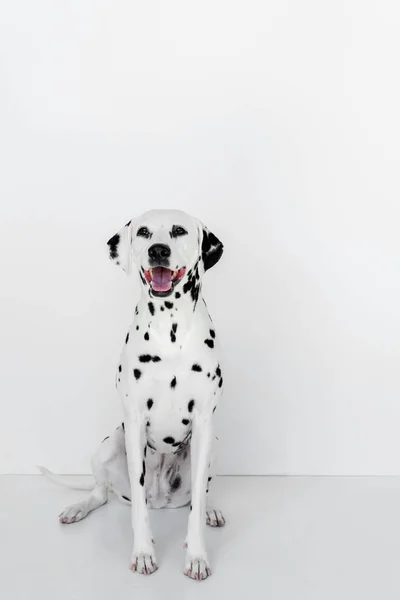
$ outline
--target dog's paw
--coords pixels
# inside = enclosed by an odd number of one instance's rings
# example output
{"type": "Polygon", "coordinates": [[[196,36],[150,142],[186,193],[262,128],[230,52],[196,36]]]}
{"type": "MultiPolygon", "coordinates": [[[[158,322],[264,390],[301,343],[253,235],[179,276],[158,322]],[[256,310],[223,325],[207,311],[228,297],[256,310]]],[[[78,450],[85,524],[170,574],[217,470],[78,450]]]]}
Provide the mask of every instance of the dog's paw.
{"type": "Polygon", "coordinates": [[[212,527],[222,527],[224,526],[226,522],[221,510],[207,509],[206,514],[206,524],[212,527]]]}
{"type": "Polygon", "coordinates": [[[78,503],[68,507],[62,511],[59,515],[59,521],[64,524],[68,524],[80,521],[81,520],[86,517],[89,512],[87,508],[86,503],[78,503]]]}
{"type": "Polygon", "coordinates": [[[212,575],[210,567],[206,558],[200,558],[202,557],[194,558],[192,557],[187,559],[184,570],[184,574],[190,578],[199,581],[203,580],[212,575]]]}
{"type": "Polygon", "coordinates": [[[134,552],[132,557],[132,561],[131,570],[138,573],[147,575],[151,574],[157,570],[158,566],[156,562],[155,554],[145,553],[138,553],[134,552]]]}

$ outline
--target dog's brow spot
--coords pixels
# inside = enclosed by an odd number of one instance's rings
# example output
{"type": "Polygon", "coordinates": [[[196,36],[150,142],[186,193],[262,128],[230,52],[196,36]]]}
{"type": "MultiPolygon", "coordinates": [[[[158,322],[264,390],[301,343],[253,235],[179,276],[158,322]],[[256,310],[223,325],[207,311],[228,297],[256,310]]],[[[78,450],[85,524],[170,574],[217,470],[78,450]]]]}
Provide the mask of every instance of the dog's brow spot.
{"type": "Polygon", "coordinates": [[[165,305],[167,309],[172,309],[173,307],[173,303],[168,301],[165,301],[165,305]]]}
{"type": "Polygon", "coordinates": [[[182,419],[182,423],[185,425],[187,425],[191,422],[187,419],[182,419]]]}
{"type": "Polygon", "coordinates": [[[173,444],[175,443],[175,439],[173,437],[169,436],[168,436],[164,438],[163,441],[168,444],[173,444]]]}
{"type": "Polygon", "coordinates": [[[192,412],[195,402],[193,399],[189,401],[188,406],[188,411],[191,412],[192,412]]]}
{"type": "Polygon", "coordinates": [[[126,345],[127,344],[129,340],[129,333],[128,331],[125,341],[126,345]]]}
{"type": "Polygon", "coordinates": [[[223,378],[221,377],[218,385],[220,389],[222,387],[223,383],[223,378]]]}
{"type": "Polygon", "coordinates": [[[204,342],[208,347],[212,349],[213,347],[214,349],[214,341],[211,339],[207,339],[205,340],[204,341],[204,342]]]}
{"type": "Polygon", "coordinates": [[[149,410],[150,410],[153,405],[153,401],[152,399],[148,399],[147,402],[147,406],[149,410]]]}
{"type": "Polygon", "coordinates": [[[126,497],[128,496],[122,495],[122,498],[130,502],[130,498],[126,497]]]}
{"type": "Polygon", "coordinates": [[[177,379],[176,381],[176,376],[174,376],[173,379],[172,379],[170,384],[171,388],[175,388],[176,387],[177,379]]]}
{"type": "Polygon", "coordinates": [[[138,380],[141,376],[141,371],[138,369],[134,369],[133,371],[135,379],[138,380]]]}
{"type": "Polygon", "coordinates": [[[122,370],[122,366],[120,364],[118,368],[119,372],[123,371],[122,370]]]}
{"type": "Polygon", "coordinates": [[[154,316],[155,312],[154,304],[151,302],[149,302],[148,305],[149,310],[152,316],[154,316]]]}
{"type": "Polygon", "coordinates": [[[215,330],[211,329],[210,330],[210,335],[214,340],[215,336],[215,330]]]}
{"type": "Polygon", "coordinates": [[[147,342],[149,339],[149,334],[147,331],[144,335],[144,338],[147,342]]]}
{"type": "Polygon", "coordinates": [[[202,367],[198,364],[196,363],[192,365],[192,370],[196,372],[200,372],[202,371],[202,367]]]}
{"type": "Polygon", "coordinates": [[[180,292],[176,292],[175,294],[175,298],[178,299],[182,296],[181,295],[180,292]]]}

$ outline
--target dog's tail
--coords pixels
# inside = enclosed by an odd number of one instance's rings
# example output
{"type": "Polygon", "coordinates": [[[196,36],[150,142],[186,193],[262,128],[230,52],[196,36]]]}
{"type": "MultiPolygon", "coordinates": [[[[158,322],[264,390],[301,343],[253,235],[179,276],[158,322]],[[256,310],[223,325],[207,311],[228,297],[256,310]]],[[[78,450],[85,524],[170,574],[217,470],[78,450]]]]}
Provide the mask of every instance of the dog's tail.
{"type": "Polygon", "coordinates": [[[37,465],[37,467],[42,474],[47,478],[53,482],[61,486],[73,489],[80,490],[92,490],[94,487],[94,483],[86,482],[68,481],[70,480],[65,479],[61,476],[57,475],[53,473],[43,466],[37,465]]]}

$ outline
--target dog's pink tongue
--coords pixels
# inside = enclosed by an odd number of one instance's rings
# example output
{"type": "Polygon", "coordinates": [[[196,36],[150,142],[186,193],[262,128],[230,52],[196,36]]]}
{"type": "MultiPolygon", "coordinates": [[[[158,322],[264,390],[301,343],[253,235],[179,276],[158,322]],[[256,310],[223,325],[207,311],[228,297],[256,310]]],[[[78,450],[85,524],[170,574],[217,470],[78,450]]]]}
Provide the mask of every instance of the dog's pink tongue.
{"type": "Polygon", "coordinates": [[[155,267],[152,272],[152,286],[153,290],[163,292],[161,291],[166,291],[170,290],[171,286],[171,282],[172,270],[162,267],[155,267]]]}

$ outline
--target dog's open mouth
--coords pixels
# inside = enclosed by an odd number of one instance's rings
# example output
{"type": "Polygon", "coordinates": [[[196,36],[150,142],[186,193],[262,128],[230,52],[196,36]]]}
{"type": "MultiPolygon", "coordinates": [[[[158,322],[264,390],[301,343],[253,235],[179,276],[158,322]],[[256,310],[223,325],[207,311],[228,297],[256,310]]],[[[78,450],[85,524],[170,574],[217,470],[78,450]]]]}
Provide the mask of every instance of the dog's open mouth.
{"type": "Polygon", "coordinates": [[[174,271],[165,267],[158,266],[150,269],[144,272],[146,280],[151,286],[153,293],[161,296],[170,294],[175,286],[183,277],[186,271],[185,267],[174,271]]]}

